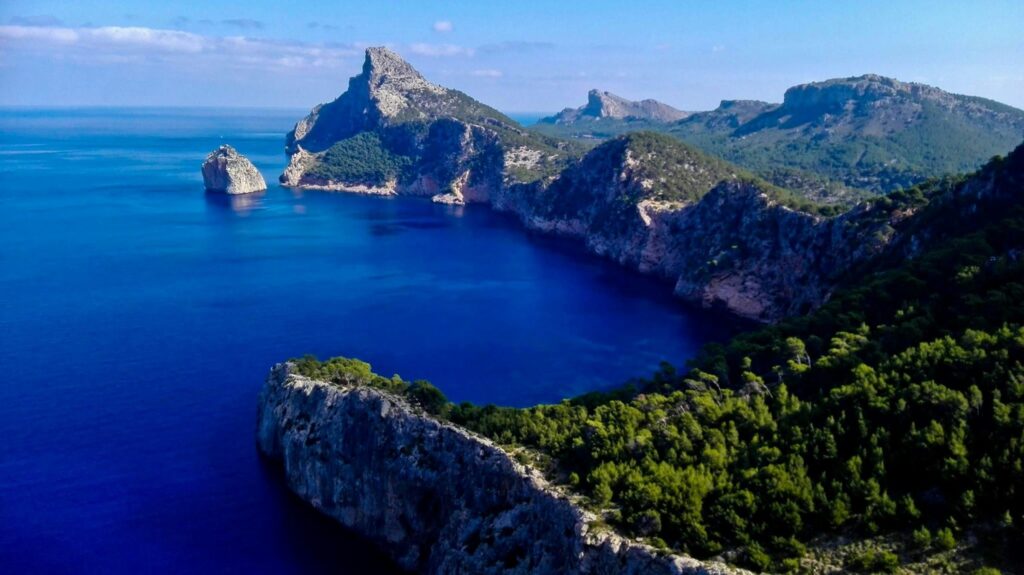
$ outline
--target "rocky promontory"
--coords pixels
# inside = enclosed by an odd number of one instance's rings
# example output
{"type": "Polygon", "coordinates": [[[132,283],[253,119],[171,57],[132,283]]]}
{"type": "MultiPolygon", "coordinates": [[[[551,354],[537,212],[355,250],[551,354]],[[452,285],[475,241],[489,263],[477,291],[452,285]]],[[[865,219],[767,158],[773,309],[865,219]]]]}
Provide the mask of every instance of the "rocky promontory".
{"type": "Polygon", "coordinates": [[[202,166],[202,173],[206,191],[231,194],[243,194],[264,191],[267,187],[264,179],[252,162],[228,145],[222,145],[207,156],[202,166]]]}
{"type": "MultiPolygon", "coordinates": [[[[632,131],[587,150],[527,130],[495,110],[462,93],[429,82],[397,54],[385,48],[369,48],[361,73],[350,80],[348,90],[334,101],[315,107],[286,138],[291,163],[280,178],[286,186],[387,195],[416,195],[449,204],[481,203],[516,215],[528,229],[578,238],[592,251],[638,271],[662,277],[680,297],[703,306],[718,307],[745,318],[768,323],[821,306],[852,271],[888,251],[915,208],[868,200],[838,216],[836,206],[824,208],[665,134],[632,131]]],[[[819,112],[850,125],[887,118],[920,100],[943,109],[952,102],[975,116],[990,103],[872,76],[810,85],[789,91],[783,106],[751,101],[724,101],[717,111],[691,115],[672,124],[674,130],[751,130],[772,118],[789,118],[773,129],[791,132],[790,123],[806,121],[819,112]]],[[[628,101],[595,91],[585,111],[611,118],[633,113],[628,101]]],[[[792,181],[801,179],[776,172],[777,179],[792,181]]]]}
{"type": "Polygon", "coordinates": [[[560,146],[571,146],[527,131],[510,118],[456,90],[431,83],[396,53],[384,47],[368,48],[361,73],[349,79],[348,90],[332,102],[315,106],[287,135],[286,148],[291,162],[279,179],[284,186],[378,194],[397,194],[425,196],[440,202],[458,204],[489,201],[511,182],[535,180],[548,173],[556,173],[570,157],[560,146]]]}
{"type": "Polygon", "coordinates": [[[258,447],[265,456],[282,464],[289,488],[320,511],[375,542],[408,571],[432,574],[582,574],[663,575],[743,573],[723,565],[669,554],[616,534],[546,481],[539,472],[520,463],[494,443],[451,424],[437,420],[398,396],[369,386],[337,384],[313,380],[295,373],[292,363],[274,366],[261,393],[258,414],[258,447]]]}
{"type": "Polygon", "coordinates": [[[582,121],[595,120],[605,118],[623,120],[644,120],[654,122],[668,123],[684,119],[690,114],[653,99],[646,99],[638,101],[629,100],[607,91],[593,89],[588,92],[588,100],[586,105],[578,108],[567,108],[554,116],[541,119],[540,123],[557,124],[571,124],[582,121]]]}

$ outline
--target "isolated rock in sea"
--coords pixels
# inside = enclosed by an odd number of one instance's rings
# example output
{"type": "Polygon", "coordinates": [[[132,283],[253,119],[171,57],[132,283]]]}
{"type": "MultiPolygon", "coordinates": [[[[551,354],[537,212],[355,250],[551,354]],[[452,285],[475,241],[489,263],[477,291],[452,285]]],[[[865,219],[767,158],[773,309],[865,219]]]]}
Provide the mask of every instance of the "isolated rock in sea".
{"type": "Polygon", "coordinates": [[[243,194],[267,190],[267,186],[262,176],[252,162],[228,145],[222,145],[208,155],[202,166],[202,171],[205,187],[208,191],[232,194],[243,194]]]}
{"type": "Polygon", "coordinates": [[[614,533],[550,484],[536,470],[521,464],[495,443],[426,414],[402,398],[372,387],[344,386],[310,379],[292,372],[290,364],[278,364],[269,374],[260,398],[257,429],[259,450],[282,465],[289,488],[323,513],[375,542],[405,569],[425,574],[522,574],[721,575],[747,573],[724,565],[667,553],[614,533]]]}

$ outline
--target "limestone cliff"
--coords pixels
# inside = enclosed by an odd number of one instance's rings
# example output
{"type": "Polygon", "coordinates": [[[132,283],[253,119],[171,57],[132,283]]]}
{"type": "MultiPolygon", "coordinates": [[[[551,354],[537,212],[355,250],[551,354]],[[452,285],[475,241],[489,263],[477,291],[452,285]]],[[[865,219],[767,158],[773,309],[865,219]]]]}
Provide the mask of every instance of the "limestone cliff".
{"type": "Polygon", "coordinates": [[[312,380],[291,372],[289,363],[274,366],[261,393],[258,414],[258,447],[267,457],[281,462],[290,489],[325,514],[374,541],[409,571],[433,574],[636,574],[663,575],[743,573],[727,566],[668,554],[620,536],[597,524],[596,518],[545,481],[538,472],[517,462],[497,445],[457,427],[431,418],[399,397],[366,386],[344,386],[312,380]]]}
{"type": "Polygon", "coordinates": [[[267,189],[264,179],[255,166],[245,157],[240,154],[232,147],[228,145],[222,145],[207,156],[201,168],[205,187],[208,191],[232,194],[242,194],[262,191],[267,189]]]}

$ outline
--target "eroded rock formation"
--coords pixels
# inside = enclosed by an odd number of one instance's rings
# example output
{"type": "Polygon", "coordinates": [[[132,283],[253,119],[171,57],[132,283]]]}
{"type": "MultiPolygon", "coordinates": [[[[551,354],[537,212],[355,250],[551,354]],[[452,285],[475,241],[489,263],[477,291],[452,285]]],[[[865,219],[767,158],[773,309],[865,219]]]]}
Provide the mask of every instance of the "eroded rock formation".
{"type": "Polygon", "coordinates": [[[202,173],[206,190],[213,192],[232,194],[244,194],[267,190],[264,179],[252,162],[228,145],[222,145],[207,156],[202,166],[202,173]]]}

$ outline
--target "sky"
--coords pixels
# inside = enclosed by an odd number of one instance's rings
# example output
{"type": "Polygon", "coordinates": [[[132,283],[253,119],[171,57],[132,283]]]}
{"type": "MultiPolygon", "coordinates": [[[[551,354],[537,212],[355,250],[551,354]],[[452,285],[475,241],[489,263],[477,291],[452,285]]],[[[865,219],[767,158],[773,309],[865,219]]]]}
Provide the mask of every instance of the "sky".
{"type": "Polygon", "coordinates": [[[712,110],[723,98],[780,101],[786,88],[800,83],[872,73],[934,85],[952,92],[982,96],[1024,109],[1024,1],[786,1],[561,1],[443,2],[437,0],[308,2],[201,0],[116,2],[103,0],[0,0],[0,106],[184,106],[305,108],[337,97],[361,66],[366,46],[384,45],[398,51],[431,81],[460,90],[507,113],[552,112],[584,104],[587,90],[598,87],[631,99],[654,98],[684,110],[712,110]]]}

